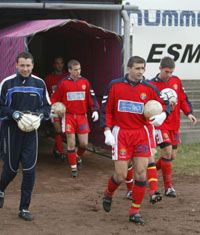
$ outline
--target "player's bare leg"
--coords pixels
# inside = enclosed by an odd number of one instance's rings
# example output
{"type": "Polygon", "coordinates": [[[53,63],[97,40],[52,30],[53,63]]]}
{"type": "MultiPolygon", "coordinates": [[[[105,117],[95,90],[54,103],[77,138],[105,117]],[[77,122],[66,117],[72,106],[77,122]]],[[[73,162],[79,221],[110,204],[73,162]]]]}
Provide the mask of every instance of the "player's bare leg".
{"type": "Polygon", "coordinates": [[[172,157],[171,157],[173,161],[176,157],[177,153],[177,144],[176,146],[172,146],[172,157]]]}

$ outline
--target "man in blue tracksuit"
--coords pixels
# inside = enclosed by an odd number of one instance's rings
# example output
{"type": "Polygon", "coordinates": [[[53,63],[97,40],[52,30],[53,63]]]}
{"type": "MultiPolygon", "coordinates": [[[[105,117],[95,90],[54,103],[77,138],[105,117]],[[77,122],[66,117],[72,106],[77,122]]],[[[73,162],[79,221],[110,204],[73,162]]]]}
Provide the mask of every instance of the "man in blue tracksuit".
{"type": "MultiPolygon", "coordinates": [[[[34,64],[32,54],[25,52],[20,53],[16,59],[16,63],[17,73],[6,78],[0,83],[0,119],[1,117],[0,144],[1,156],[4,162],[3,169],[0,181],[0,208],[2,208],[4,202],[5,190],[9,183],[13,180],[17,173],[19,167],[19,163],[21,163],[23,171],[23,177],[21,187],[21,199],[19,209],[19,217],[25,220],[31,221],[33,217],[28,209],[30,204],[32,192],[35,180],[35,168],[37,160],[38,148],[38,139],[37,128],[39,127],[41,119],[48,119],[50,114],[50,103],[45,84],[43,80],[31,74],[34,64]],[[34,125],[33,130],[29,128],[29,133],[25,128],[24,130],[19,128],[19,121],[23,124],[27,121],[25,117],[25,113],[30,113],[35,115],[37,120],[37,125],[34,125]]],[[[28,119],[28,126],[30,124],[28,119]]]]}

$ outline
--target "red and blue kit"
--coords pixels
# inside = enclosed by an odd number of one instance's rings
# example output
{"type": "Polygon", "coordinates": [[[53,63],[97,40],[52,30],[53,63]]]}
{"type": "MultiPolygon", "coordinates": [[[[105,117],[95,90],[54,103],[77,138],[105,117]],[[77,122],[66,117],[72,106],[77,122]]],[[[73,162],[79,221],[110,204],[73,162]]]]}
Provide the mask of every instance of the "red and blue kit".
{"type": "Polygon", "coordinates": [[[56,91],[51,97],[51,100],[52,104],[56,102],[61,102],[66,106],[65,125],[65,130],[63,130],[67,133],[75,133],[75,130],[77,130],[76,134],[77,133],[87,133],[91,130],[89,130],[89,126],[86,114],[87,114],[88,108],[88,107],[93,111],[98,111],[99,107],[94,91],[91,87],[91,86],[89,82],[86,78],[81,77],[77,80],[75,82],[72,78],[68,77],[61,82],[56,91]]]}
{"type": "Polygon", "coordinates": [[[113,150],[113,160],[127,160],[133,156],[150,157],[150,137],[149,132],[147,127],[148,121],[144,116],[144,105],[150,100],[156,100],[163,104],[163,110],[164,109],[168,114],[170,111],[170,107],[165,105],[162,100],[159,96],[159,92],[156,88],[146,81],[142,80],[137,83],[130,81],[126,75],[124,78],[117,79],[112,81],[109,85],[103,97],[101,111],[101,122],[100,124],[102,128],[108,127],[110,128],[114,127],[113,130],[113,134],[115,137],[117,144],[113,150]]]}
{"type": "Polygon", "coordinates": [[[158,88],[160,92],[164,89],[166,88],[170,88],[174,90],[177,94],[177,103],[174,107],[172,112],[169,114],[167,118],[161,126],[157,127],[156,128],[156,139],[158,143],[158,144],[162,142],[172,142],[173,146],[181,142],[179,136],[178,131],[180,127],[180,111],[181,109],[186,116],[190,114],[192,114],[192,106],[188,98],[183,89],[181,81],[177,76],[173,76],[169,78],[170,79],[166,82],[163,81],[157,76],[150,81],[154,86],[158,88]],[[168,140],[171,139],[171,141],[168,140]]]}

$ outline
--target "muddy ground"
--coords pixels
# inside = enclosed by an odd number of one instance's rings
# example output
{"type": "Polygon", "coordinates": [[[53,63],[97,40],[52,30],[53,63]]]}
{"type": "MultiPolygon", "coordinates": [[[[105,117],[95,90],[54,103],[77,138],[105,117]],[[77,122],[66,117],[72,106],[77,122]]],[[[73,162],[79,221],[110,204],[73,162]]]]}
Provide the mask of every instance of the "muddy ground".
{"type": "MultiPolygon", "coordinates": [[[[9,186],[6,191],[6,195],[4,207],[0,211],[0,235],[11,235],[31,234],[38,235],[42,234],[49,235],[73,235],[77,234],[84,235],[115,235],[138,234],[146,235],[153,234],[164,235],[168,234],[173,235],[185,234],[189,235],[196,234],[200,234],[200,177],[190,177],[179,175],[174,175],[174,186],[178,195],[175,199],[163,197],[163,199],[159,204],[151,205],[147,194],[141,209],[141,213],[145,221],[145,226],[136,225],[128,222],[128,210],[131,203],[125,197],[126,186],[123,183],[115,195],[113,202],[111,213],[105,213],[102,208],[102,196],[108,177],[112,174],[113,168],[112,160],[88,152],[83,160],[83,167],[76,179],[71,179],[69,168],[65,162],[56,160],[52,157],[52,141],[47,139],[41,142],[37,167],[37,177],[31,203],[30,210],[34,216],[34,221],[28,222],[22,220],[17,217],[20,195],[21,171],[9,186]]],[[[159,183],[159,190],[163,193],[162,183],[159,183]]]]}

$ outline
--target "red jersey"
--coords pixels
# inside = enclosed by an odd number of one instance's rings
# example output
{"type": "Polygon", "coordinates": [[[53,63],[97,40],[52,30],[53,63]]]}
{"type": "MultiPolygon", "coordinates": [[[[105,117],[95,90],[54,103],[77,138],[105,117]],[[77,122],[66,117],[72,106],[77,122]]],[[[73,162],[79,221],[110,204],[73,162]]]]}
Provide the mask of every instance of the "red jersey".
{"type": "Polygon", "coordinates": [[[170,88],[174,90],[177,94],[177,104],[174,109],[169,115],[162,125],[158,127],[155,128],[157,129],[176,130],[178,130],[180,127],[180,110],[182,110],[186,116],[187,115],[191,113],[192,113],[192,106],[188,99],[188,98],[183,89],[181,81],[178,77],[174,76],[170,77],[168,81],[166,82],[163,81],[157,76],[149,82],[153,83],[152,84],[158,88],[160,92],[164,89],[166,88],[170,88]]]}
{"type": "Polygon", "coordinates": [[[61,75],[57,75],[52,73],[52,74],[47,75],[47,78],[46,76],[45,81],[49,95],[50,97],[56,90],[58,85],[62,80],[63,78],[67,76],[68,73],[66,72],[61,75]]]}
{"type": "Polygon", "coordinates": [[[51,96],[51,100],[52,104],[56,102],[62,102],[66,107],[66,112],[72,114],[83,114],[87,113],[88,109],[88,105],[92,111],[98,111],[99,108],[94,91],[91,87],[89,81],[85,78],[81,77],[77,80],[75,82],[72,78],[68,77],[67,77],[60,83],[55,93],[51,96]]]}
{"type": "MultiPolygon", "coordinates": [[[[144,79],[137,83],[131,81],[126,77],[114,80],[110,83],[103,97],[101,111],[101,118],[100,122],[101,127],[108,127],[117,126],[124,129],[134,129],[141,128],[148,124],[148,120],[144,116],[144,105],[150,100],[157,100],[161,103],[163,103],[159,96],[159,90],[157,94],[156,90],[158,90],[146,81],[144,79]]],[[[167,108],[166,112],[169,113],[169,107],[166,107],[167,108]]],[[[165,104],[163,107],[165,110],[165,104]]]]}

